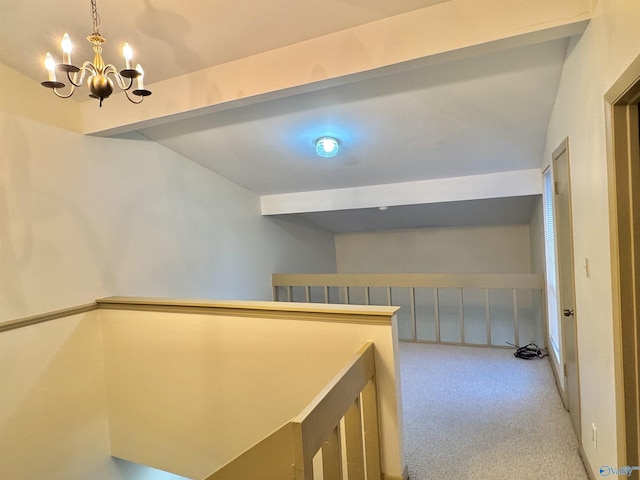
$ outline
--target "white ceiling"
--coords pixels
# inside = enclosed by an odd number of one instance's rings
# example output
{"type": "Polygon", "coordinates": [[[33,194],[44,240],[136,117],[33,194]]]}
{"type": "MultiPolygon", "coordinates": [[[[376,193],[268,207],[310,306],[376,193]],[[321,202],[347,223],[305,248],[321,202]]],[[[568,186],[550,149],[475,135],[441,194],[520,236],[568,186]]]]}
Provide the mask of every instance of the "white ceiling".
{"type": "Polygon", "coordinates": [[[303,214],[306,219],[330,231],[337,233],[363,232],[377,230],[395,230],[417,228],[500,225],[529,223],[538,196],[529,196],[499,198],[389,207],[385,210],[374,208],[332,211],[328,212],[314,212],[303,214]]]}
{"type": "MultiPolygon", "coordinates": [[[[104,57],[115,63],[121,58],[120,49],[124,41],[130,42],[136,57],[145,69],[145,75],[149,82],[155,82],[328,34],[414,10],[439,4],[449,0],[166,0],[96,0],[100,19],[100,33],[108,40],[103,49],[104,57]]],[[[93,32],[89,0],[0,0],[0,62],[39,81],[46,80],[43,65],[45,52],[59,53],[63,33],[69,32],[74,45],[73,58],[92,58],[91,46],[84,38],[93,32]]]]}
{"type": "Polygon", "coordinates": [[[348,84],[140,130],[142,134],[221,174],[236,183],[258,194],[269,194],[371,185],[535,168],[540,166],[548,121],[554,101],[567,43],[566,38],[554,41],[348,84]],[[341,140],[342,152],[332,159],[322,159],[315,154],[313,141],[324,134],[333,134],[341,140]]]}
{"type": "MultiPolygon", "coordinates": [[[[547,127],[569,39],[530,44],[454,61],[413,68],[326,88],[144,128],[139,132],[259,195],[343,188],[536,168],[541,164],[547,127]],[[343,142],[340,154],[334,159],[321,159],[314,154],[313,139],[325,134],[334,134],[343,142]]],[[[230,0],[177,2],[169,0],[98,0],[102,33],[107,39],[128,40],[132,45],[145,69],[147,84],[180,75],[421,8],[435,8],[449,0],[304,0],[230,0]]],[[[79,49],[91,27],[88,0],[31,1],[0,0],[0,62],[39,81],[43,80],[42,57],[46,50],[57,51],[59,38],[68,30],[79,49]]],[[[398,207],[382,212],[370,209],[306,214],[308,219],[334,232],[468,224],[527,223],[534,204],[531,197],[398,207]]],[[[73,58],[88,58],[90,49],[87,45],[73,58]]],[[[105,48],[105,56],[120,58],[119,54],[105,48]]]]}

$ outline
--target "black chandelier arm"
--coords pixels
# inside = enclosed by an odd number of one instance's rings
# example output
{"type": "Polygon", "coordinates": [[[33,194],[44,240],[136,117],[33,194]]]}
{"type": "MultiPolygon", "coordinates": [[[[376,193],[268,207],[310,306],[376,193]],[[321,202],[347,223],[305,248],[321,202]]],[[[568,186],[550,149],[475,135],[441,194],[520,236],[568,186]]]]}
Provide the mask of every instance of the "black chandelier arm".
{"type": "Polygon", "coordinates": [[[127,90],[129,90],[130,89],[125,89],[124,92],[127,98],[131,103],[138,104],[142,103],[143,99],[144,101],[144,96],[139,96],[139,101],[136,101],[131,98],[127,90]]]}
{"type": "Polygon", "coordinates": [[[82,83],[84,79],[84,70],[82,70],[79,81],[77,80],[78,72],[73,73],[73,77],[72,79],[71,72],[67,71],[66,73],[69,81],[74,87],[78,87],[82,86],[82,83]]]}
{"type": "Polygon", "coordinates": [[[108,65],[105,69],[105,76],[112,74],[116,81],[120,89],[124,91],[130,90],[133,85],[133,78],[129,77],[127,82],[123,76],[117,71],[113,65],[108,65]]]}
{"type": "Polygon", "coordinates": [[[107,76],[110,74],[113,74],[117,79],[118,73],[116,67],[112,64],[108,64],[103,67],[102,75],[107,76]]]}
{"type": "Polygon", "coordinates": [[[75,85],[72,85],[68,94],[62,94],[58,92],[58,88],[54,88],[52,89],[55,95],[59,97],[59,98],[63,98],[63,99],[71,97],[74,94],[75,90],[75,85]]]}
{"type": "Polygon", "coordinates": [[[72,77],[72,71],[68,69],[65,69],[68,79],[71,84],[76,87],[81,87],[84,81],[85,76],[87,72],[91,75],[97,75],[97,70],[93,64],[89,61],[85,61],[82,66],[74,72],[72,77]]]}
{"type": "MultiPolygon", "coordinates": [[[[126,89],[122,84],[121,86],[119,81],[120,88],[122,88],[125,92],[131,89],[132,88],[134,79],[133,78],[129,78],[128,82],[128,86],[126,86],[126,89]]],[[[122,78],[121,76],[120,78],[122,78]]]]}

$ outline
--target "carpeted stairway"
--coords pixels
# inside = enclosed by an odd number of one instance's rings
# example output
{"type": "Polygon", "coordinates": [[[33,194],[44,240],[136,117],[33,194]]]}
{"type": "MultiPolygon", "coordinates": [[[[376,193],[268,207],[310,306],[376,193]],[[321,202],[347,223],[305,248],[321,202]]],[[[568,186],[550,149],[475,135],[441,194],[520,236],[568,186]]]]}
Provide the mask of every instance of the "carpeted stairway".
{"type": "Polygon", "coordinates": [[[515,358],[512,350],[408,343],[402,342],[400,350],[406,457],[411,480],[486,480],[515,479],[584,480],[588,479],[578,454],[578,443],[568,414],[562,406],[548,359],[523,360],[515,358]]]}

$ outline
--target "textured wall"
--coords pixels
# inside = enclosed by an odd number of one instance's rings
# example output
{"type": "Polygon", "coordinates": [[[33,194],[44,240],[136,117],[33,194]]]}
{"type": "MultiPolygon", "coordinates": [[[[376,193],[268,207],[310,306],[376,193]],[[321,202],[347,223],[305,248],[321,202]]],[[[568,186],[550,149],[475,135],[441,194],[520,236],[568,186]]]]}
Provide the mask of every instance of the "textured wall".
{"type": "Polygon", "coordinates": [[[531,254],[529,246],[529,225],[508,225],[504,226],[436,228],[336,235],[336,249],[338,273],[530,273],[531,254]]]}
{"type": "Polygon", "coordinates": [[[0,321],[86,303],[103,296],[118,295],[244,299],[271,299],[271,273],[299,271],[335,273],[335,255],[333,235],[307,223],[264,218],[260,214],[257,196],[174,152],[136,135],[126,138],[99,138],[81,135],[5,111],[0,100],[0,263],[0,321]]]}
{"type": "Polygon", "coordinates": [[[610,257],[605,113],[603,96],[631,62],[640,52],[640,30],[637,25],[640,14],[640,3],[632,0],[599,0],[592,19],[584,34],[570,43],[553,113],[549,125],[544,160],[545,165],[550,162],[552,153],[565,138],[569,139],[573,215],[576,292],[576,311],[578,328],[583,446],[596,476],[601,465],[615,466],[617,459],[611,280],[610,257]],[[591,423],[598,427],[598,442],[596,450],[591,441],[591,423]],[[590,264],[590,277],[583,267],[587,258],[590,264]]]}
{"type": "Polygon", "coordinates": [[[86,313],[6,332],[0,333],[0,374],[3,386],[0,390],[0,448],[3,453],[0,463],[0,479],[36,479],[40,478],[78,480],[88,479],[103,480],[117,480],[121,478],[110,459],[109,431],[107,413],[102,334],[97,310],[86,313]]]}

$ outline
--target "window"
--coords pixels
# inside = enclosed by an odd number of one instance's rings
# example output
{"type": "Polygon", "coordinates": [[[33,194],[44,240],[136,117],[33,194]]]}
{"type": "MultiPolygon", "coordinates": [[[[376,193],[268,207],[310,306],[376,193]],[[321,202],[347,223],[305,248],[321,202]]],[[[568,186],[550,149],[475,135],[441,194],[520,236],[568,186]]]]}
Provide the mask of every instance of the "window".
{"type": "Polygon", "coordinates": [[[543,174],[544,184],[543,199],[545,246],[546,270],[547,316],[548,320],[549,339],[557,360],[562,364],[560,349],[560,336],[558,302],[558,279],[557,268],[554,206],[554,184],[550,166],[543,174]]]}

